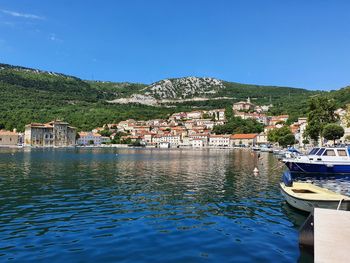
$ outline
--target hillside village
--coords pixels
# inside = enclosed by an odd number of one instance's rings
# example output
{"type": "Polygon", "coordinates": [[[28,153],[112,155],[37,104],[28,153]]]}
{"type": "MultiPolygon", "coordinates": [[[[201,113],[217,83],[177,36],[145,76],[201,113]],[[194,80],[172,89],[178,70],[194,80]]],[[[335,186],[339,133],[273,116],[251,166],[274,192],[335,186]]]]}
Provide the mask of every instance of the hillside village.
{"type": "MultiPolygon", "coordinates": [[[[53,121],[45,124],[39,123],[33,123],[26,125],[24,134],[13,131],[0,130],[0,146],[11,146],[19,145],[39,147],[47,147],[54,146],[58,147],[67,146],[96,146],[118,144],[124,144],[137,146],[158,147],[164,148],[177,147],[245,147],[258,146],[272,144],[268,139],[268,135],[269,131],[279,129],[286,126],[289,115],[268,116],[267,112],[272,105],[266,105],[260,106],[253,104],[249,97],[246,101],[242,101],[232,104],[232,110],[235,116],[245,120],[249,119],[253,119],[264,126],[263,132],[245,134],[241,133],[231,134],[217,134],[213,131],[215,126],[223,125],[227,122],[226,109],[198,110],[187,112],[180,112],[172,114],[168,119],[154,119],[142,121],[138,121],[131,119],[124,120],[117,123],[106,124],[102,127],[97,127],[91,131],[82,131],[78,132],[66,122],[60,121],[53,121]]],[[[297,147],[304,147],[307,142],[303,136],[307,123],[307,118],[298,118],[298,120],[288,126],[290,131],[294,136],[297,147]]],[[[345,142],[347,137],[350,133],[349,129],[342,117],[347,113],[342,109],[337,109],[336,114],[341,117],[341,124],[346,132],[339,142],[345,142]]]]}

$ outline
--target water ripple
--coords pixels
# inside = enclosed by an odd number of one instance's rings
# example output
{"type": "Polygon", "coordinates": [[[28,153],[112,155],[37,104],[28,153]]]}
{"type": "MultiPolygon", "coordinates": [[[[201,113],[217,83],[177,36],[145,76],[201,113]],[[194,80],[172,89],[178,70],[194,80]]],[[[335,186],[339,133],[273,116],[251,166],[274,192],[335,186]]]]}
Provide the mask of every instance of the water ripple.
{"type": "Polygon", "coordinates": [[[294,262],[300,257],[297,242],[297,228],[304,217],[297,214],[283,203],[278,188],[280,171],[272,171],[276,161],[272,155],[262,154],[263,163],[259,163],[256,154],[247,151],[227,150],[200,150],[86,149],[13,151],[1,149],[0,157],[0,261],[31,262],[51,261],[88,262],[102,261],[107,262],[123,261],[128,262],[199,262],[203,261],[228,262],[294,262]],[[256,178],[252,171],[258,165],[261,174],[256,178]]]}

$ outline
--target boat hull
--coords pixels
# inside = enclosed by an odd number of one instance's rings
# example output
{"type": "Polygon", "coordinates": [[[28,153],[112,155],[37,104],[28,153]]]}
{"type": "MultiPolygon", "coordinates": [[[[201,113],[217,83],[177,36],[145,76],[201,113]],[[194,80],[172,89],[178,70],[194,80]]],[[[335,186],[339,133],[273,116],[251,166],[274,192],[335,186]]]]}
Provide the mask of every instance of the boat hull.
{"type": "Polygon", "coordinates": [[[348,164],[333,164],[333,165],[321,163],[320,164],[314,163],[306,163],[298,162],[286,161],[285,164],[291,172],[300,173],[307,173],[328,174],[350,174],[350,165],[348,164]]]}
{"type": "MultiPolygon", "coordinates": [[[[312,212],[315,207],[319,208],[336,209],[337,209],[339,204],[339,200],[333,201],[311,200],[307,200],[298,198],[290,195],[286,192],[284,191],[282,185],[281,187],[281,193],[289,205],[299,210],[306,212],[312,212]]],[[[343,200],[339,208],[340,210],[344,210],[349,211],[350,209],[350,200],[343,200]]]]}

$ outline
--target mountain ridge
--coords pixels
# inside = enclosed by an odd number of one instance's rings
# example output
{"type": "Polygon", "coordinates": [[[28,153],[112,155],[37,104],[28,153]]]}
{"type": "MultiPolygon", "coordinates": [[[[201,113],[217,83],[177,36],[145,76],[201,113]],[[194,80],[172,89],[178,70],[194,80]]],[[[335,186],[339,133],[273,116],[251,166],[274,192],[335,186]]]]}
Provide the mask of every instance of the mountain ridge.
{"type": "Polygon", "coordinates": [[[158,81],[148,85],[139,83],[83,80],[77,77],[54,72],[4,64],[0,64],[0,96],[2,100],[0,107],[0,125],[8,129],[14,128],[23,129],[25,124],[32,122],[44,122],[57,118],[64,119],[80,129],[90,129],[108,123],[116,122],[128,118],[140,119],[165,118],[174,112],[185,111],[190,111],[194,109],[211,109],[228,107],[233,103],[250,97],[256,105],[273,104],[269,115],[287,113],[294,116],[305,115],[307,106],[307,98],[321,92],[288,87],[268,86],[245,84],[221,80],[211,77],[197,77],[171,78],[158,81]],[[127,100],[123,103],[114,100],[127,100]],[[147,99],[152,103],[144,103],[147,99]]]}

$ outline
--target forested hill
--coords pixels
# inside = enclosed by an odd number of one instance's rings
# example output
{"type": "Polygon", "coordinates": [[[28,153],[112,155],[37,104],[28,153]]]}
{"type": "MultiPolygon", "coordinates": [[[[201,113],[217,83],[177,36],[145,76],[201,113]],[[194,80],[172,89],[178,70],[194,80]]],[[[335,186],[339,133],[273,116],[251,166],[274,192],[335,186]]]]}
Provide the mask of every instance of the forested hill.
{"type": "Polygon", "coordinates": [[[88,81],[63,74],[22,67],[0,64],[0,128],[12,129],[16,127],[20,130],[24,130],[24,125],[31,122],[45,122],[57,118],[66,120],[79,129],[88,129],[108,123],[115,122],[129,118],[139,119],[164,118],[177,111],[189,111],[193,109],[202,109],[223,108],[237,101],[250,97],[255,104],[267,104],[271,102],[274,106],[271,110],[271,114],[278,114],[287,113],[295,116],[305,114],[307,98],[320,92],[294,88],[250,85],[223,81],[212,78],[199,78],[193,77],[163,80],[150,85],[133,83],[123,83],[88,81]],[[133,100],[121,103],[115,100],[122,99],[127,100],[133,96],[140,98],[149,97],[156,102],[153,106],[145,105],[133,100]]]}

